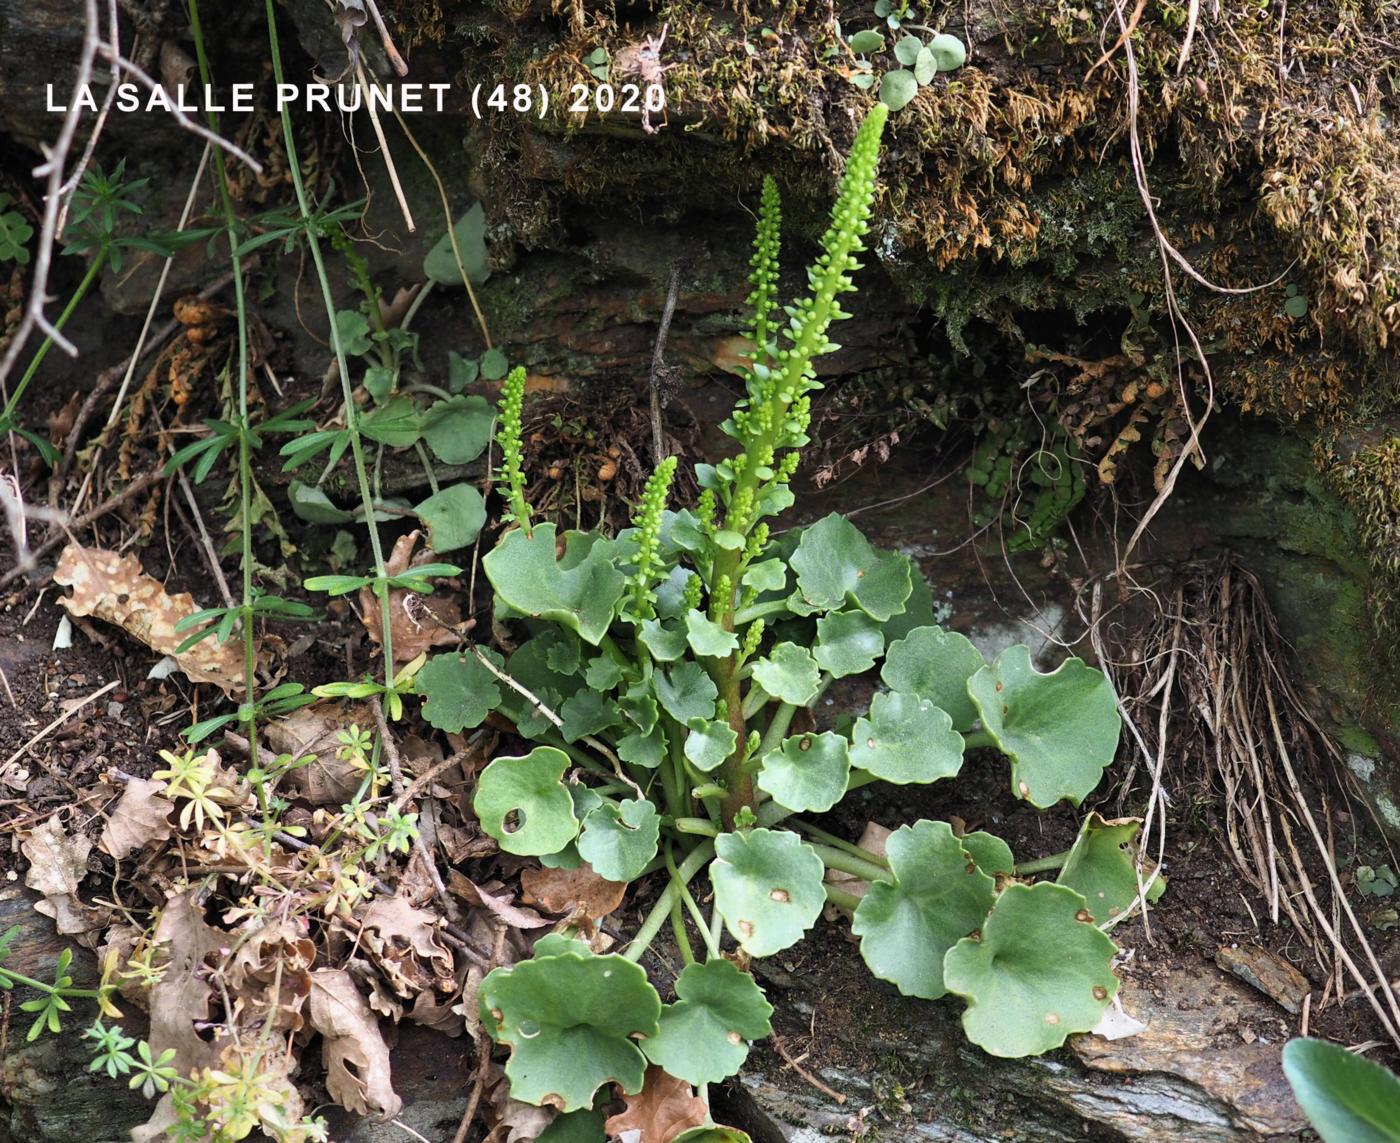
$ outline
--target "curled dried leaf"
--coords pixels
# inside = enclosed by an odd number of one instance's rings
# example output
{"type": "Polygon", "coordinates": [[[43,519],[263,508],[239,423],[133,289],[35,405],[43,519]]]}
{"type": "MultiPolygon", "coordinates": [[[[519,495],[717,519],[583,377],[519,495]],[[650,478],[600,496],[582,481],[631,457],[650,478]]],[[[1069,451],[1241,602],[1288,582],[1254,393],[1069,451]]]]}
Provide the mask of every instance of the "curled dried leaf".
{"type": "Polygon", "coordinates": [[[351,1112],[389,1119],[398,1114],[403,1102],[392,1087],[389,1053],[374,1015],[347,972],[339,969],[320,969],[312,973],[308,1013],[310,1025],[324,1037],[322,1048],[327,1090],[336,1102],[351,1112]]]}

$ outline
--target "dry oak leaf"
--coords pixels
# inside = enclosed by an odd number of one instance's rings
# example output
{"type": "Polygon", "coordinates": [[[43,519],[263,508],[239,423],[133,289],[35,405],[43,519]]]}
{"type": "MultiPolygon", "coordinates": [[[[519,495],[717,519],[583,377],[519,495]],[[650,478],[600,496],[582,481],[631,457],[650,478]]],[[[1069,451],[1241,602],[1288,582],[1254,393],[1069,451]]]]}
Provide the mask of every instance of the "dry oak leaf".
{"type": "Polygon", "coordinates": [[[532,910],[514,905],[508,892],[495,892],[503,888],[493,881],[487,889],[478,885],[455,869],[449,869],[447,889],[469,905],[484,908],[500,918],[512,927],[522,929],[540,928],[553,923],[532,910]]]}
{"type": "Polygon", "coordinates": [[[212,1040],[202,1036],[196,1025],[207,1025],[213,1015],[214,988],[210,981],[211,972],[221,972],[230,955],[235,935],[208,925],[192,890],[171,897],[162,910],[154,938],[165,971],[149,993],[150,1028],[148,1037],[154,1056],[170,1048],[176,1051],[174,1064],[181,1073],[216,1065],[224,1049],[231,1043],[227,1033],[216,1030],[212,1040]]]}
{"type": "Polygon", "coordinates": [[[443,992],[454,992],[457,986],[453,956],[437,936],[441,921],[433,912],[413,906],[404,896],[375,899],[361,911],[362,947],[387,979],[396,994],[405,999],[411,999],[420,991],[431,989],[443,992]]]}
{"type": "MultiPolygon", "coordinates": [[[[400,588],[390,588],[388,603],[393,652],[396,663],[406,663],[436,646],[457,646],[463,638],[466,628],[456,599],[443,594],[426,596],[400,588]]],[[[404,574],[413,567],[437,561],[435,553],[425,548],[415,559],[413,553],[422,533],[415,530],[399,538],[384,568],[390,577],[404,574]]],[[[377,599],[372,588],[361,588],[359,599],[362,621],[376,647],[382,645],[382,621],[377,599]]]]}
{"type": "Polygon", "coordinates": [[[587,862],[581,862],[576,869],[551,868],[527,869],[520,874],[525,903],[538,905],[550,913],[577,915],[594,921],[608,915],[620,905],[625,895],[626,884],[605,879],[595,872],[587,862]]]}
{"type": "Polygon", "coordinates": [[[313,806],[332,805],[338,807],[353,799],[364,774],[335,756],[341,745],[336,735],[353,724],[365,728],[373,725],[373,714],[367,705],[322,701],[299,709],[268,724],[264,730],[269,745],[276,753],[291,755],[293,764],[286,774],[286,782],[306,801],[313,806]]]}
{"type": "Polygon", "coordinates": [[[231,998],[244,1014],[244,1024],[259,1029],[270,1026],[278,1031],[299,1031],[305,1023],[302,1010],[311,989],[311,967],[316,958],[315,943],[292,921],[275,921],[263,925],[248,935],[242,936],[228,965],[225,976],[231,998]]]}
{"type": "Polygon", "coordinates": [[[233,640],[221,645],[214,637],[203,640],[185,652],[176,650],[189,634],[175,631],[176,623],[199,610],[188,593],[168,594],[161,583],[144,573],[136,557],[70,543],[63,551],[52,577],[57,584],[73,587],[73,594],[59,601],[73,616],[92,616],[122,628],[161,655],[172,657],[181,671],[194,682],[213,683],[231,697],[240,695],[243,685],[242,647],[233,640]]]}
{"type": "Polygon", "coordinates": [[[346,970],[322,968],[312,973],[308,1015],[311,1026],[323,1036],[322,1052],[328,1092],[337,1103],[356,1114],[370,1114],[382,1119],[391,1119],[402,1109],[402,1100],[392,1088],[389,1053],[374,1015],[346,970]]]}
{"type": "Polygon", "coordinates": [[[35,903],[35,911],[54,919],[58,933],[65,935],[80,935],[104,928],[109,920],[109,912],[83,904],[77,896],[78,886],[87,873],[87,860],[93,844],[82,834],[68,835],[56,813],[29,833],[20,846],[31,865],[25,877],[25,884],[43,895],[45,900],[35,903]]]}
{"type": "Polygon", "coordinates": [[[483,1111],[483,1121],[493,1129],[488,1138],[502,1139],[504,1143],[532,1143],[557,1117],[557,1112],[551,1108],[535,1106],[510,1098],[509,1083],[500,1064],[492,1060],[488,1065],[489,1104],[483,1111]]]}
{"type": "Polygon", "coordinates": [[[173,828],[167,817],[175,808],[174,803],[160,794],[166,789],[166,782],[133,778],[127,784],[122,796],[111,813],[99,841],[99,848],[117,860],[121,860],[150,843],[163,841],[170,838],[173,828]]]}
{"type": "Polygon", "coordinates": [[[704,1124],[708,1115],[706,1104],[696,1096],[690,1084],[671,1076],[659,1067],[654,1065],[647,1069],[644,1085],[640,1093],[625,1096],[626,1110],[609,1118],[604,1125],[608,1135],[619,1135],[626,1131],[640,1131],[639,1143],[668,1143],[687,1130],[704,1124]]]}

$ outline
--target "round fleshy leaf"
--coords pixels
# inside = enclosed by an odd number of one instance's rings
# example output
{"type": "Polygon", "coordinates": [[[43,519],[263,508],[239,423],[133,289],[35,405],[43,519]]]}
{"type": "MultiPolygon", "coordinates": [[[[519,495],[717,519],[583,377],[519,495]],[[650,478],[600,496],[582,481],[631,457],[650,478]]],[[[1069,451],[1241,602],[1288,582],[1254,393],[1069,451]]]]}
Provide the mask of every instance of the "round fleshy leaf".
{"type": "Polygon", "coordinates": [[[909,561],[897,553],[877,551],[848,519],[833,513],[804,530],[789,563],[797,575],[797,590],[790,600],[790,606],[800,613],[840,610],[850,603],[877,621],[885,621],[901,611],[913,588],[909,561]]]}
{"type": "MultiPolygon", "coordinates": [[[[1137,840],[1143,819],[1133,818],[1106,820],[1093,811],[1086,818],[1056,881],[1083,895],[1094,920],[1102,925],[1123,918],[1138,897],[1137,840]]],[[[1148,903],[1157,901],[1166,889],[1165,880],[1153,867],[1142,869],[1141,879],[1148,903]]]]}
{"type": "Polygon", "coordinates": [[[823,863],[813,850],[791,832],[755,829],[742,833],[721,834],[715,841],[717,856],[709,868],[718,910],[740,945],[752,956],[769,956],[796,943],[815,922],[825,901],[823,863]]]}
{"type": "Polygon", "coordinates": [[[1015,866],[1014,856],[1009,846],[1003,839],[985,832],[979,831],[962,835],[959,840],[963,848],[982,872],[990,876],[1010,877],[1013,873],[1015,866]]]}
{"type": "Polygon", "coordinates": [[[928,47],[936,62],[938,71],[943,72],[954,70],[966,63],[967,51],[965,44],[956,36],[946,33],[941,33],[934,36],[929,42],[928,47]]]}
{"type": "Polygon", "coordinates": [[[667,1073],[694,1085],[718,1082],[739,1072],[747,1056],[750,1040],[762,1038],[771,1033],[770,1018],[773,1010],[753,978],[724,959],[687,965],[675,982],[676,1002],[662,1007],[659,1035],[643,1042],[643,1051],[651,1062],[662,1067],[667,1073]]]}
{"type": "Polygon", "coordinates": [[[995,882],[975,865],[947,823],[923,820],[895,831],[886,841],[886,853],[894,878],[893,882],[874,881],[854,913],[851,932],[861,938],[861,954],[874,975],[895,984],[903,994],[933,1000],[946,994],[942,966],[945,954],[960,940],[981,927],[995,900],[995,882]]]}
{"type": "Polygon", "coordinates": [[[850,771],[849,744],[843,736],[831,732],[809,733],[788,737],[779,749],[765,756],[757,785],[780,805],[794,812],[825,812],[833,807],[846,792],[850,771]]]}
{"type": "Polygon", "coordinates": [[[953,730],[949,715],[930,701],[911,694],[883,691],[872,698],[869,716],[857,719],[852,732],[851,765],[895,784],[927,783],[957,775],[962,765],[964,744],[961,736],[953,730]]]}
{"type": "Polygon", "coordinates": [[[816,661],[807,649],[794,643],[782,643],[774,647],[769,656],[753,661],[752,677],[765,692],[782,702],[804,707],[816,695],[819,685],[819,672],[816,661]]]}
{"type": "Polygon", "coordinates": [[[496,678],[472,655],[448,653],[435,655],[419,670],[414,682],[415,689],[423,700],[421,711],[428,724],[449,733],[459,733],[464,729],[478,727],[500,702],[502,697],[496,678]]]}
{"type": "Polygon", "coordinates": [[[536,1143],[606,1143],[607,1137],[604,1128],[605,1115],[602,1110],[581,1110],[559,1115],[536,1137],[536,1143]]]}
{"type": "Polygon", "coordinates": [[[914,694],[931,701],[951,715],[953,729],[963,733],[980,717],[967,691],[968,680],[985,665],[982,655],[965,636],[934,626],[915,628],[906,636],[890,645],[881,672],[881,678],[891,690],[914,694]]]}
{"type": "Polygon", "coordinates": [[[559,729],[566,742],[572,743],[621,723],[620,713],[612,697],[589,688],[585,688],[578,691],[562,704],[558,711],[564,723],[559,729]]]}
{"type": "Polygon", "coordinates": [[[527,961],[489,973],[479,988],[481,1020],[491,1037],[512,1047],[506,1070],[512,1098],[540,1106],[554,1106],[565,1112],[591,1108],[596,1090],[610,1082],[617,1082],[627,1094],[639,1092],[645,1079],[646,1059],[632,1037],[656,1035],[661,1002],[640,967],[617,955],[587,956],[566,953],[527,961]]]}
{"type": "Polygon", "coordinates": [[[418,504],[414,510],[428,531],[428,542],[433,551],[442,553],[466,547],[476,539],[486,519],[486,512],[482,495],[473,485],[463,483],[444,488],[418,504]]]}
{"type": "Polygon", "coordinates": [[[1036,1055],[1060,1046],[1070,1034],[1093,1030],[1116,992],[1119,983],[1110,966],[1118,948],[1088,918],[1083,897],[1065,887],[1042,882],[1033,886],[1014,884],[1004,889],[983,926],[980,939],[964,938],[947,953],[944,963],[945,986],[969,1002],[962,1021],[968,1038],[990,1054],[1003,1057],[1036,1055]]]}
{"type": "Polygon", "coordinates": [[[556,530],[554,524],[538,524],[528,536],[522,528],[509,531],[483,560],[483,567],[497,594],[511,607],[527,616],[552,620],[579,634],[584,639],[596,647],[606,633],[627,581],[606,554],[606,549],[597,545],[567,567],[556,558],[556,530]]]}
{"type": "Polygon", "coordinates": [[[888,71],[882,78],[878,94],[879,101],[894,111],[898,111],[907,105],[917,94],[919,85],[915,75],[909,70],[901,68],[888,71]]]}
{"type": "Polygon", "coordinates": [[[657,852],[659,819],[654,806],[647,800],[633,799],[617,805],[605,802],[590,811],[583,819],[582,831],[577,844],[580,855],[605,879],[617,882],[629,882],[638,877],[657,852]]]}
{"type": "Polygon", "coordinates": [[[439,459],[447,464],[458,465],[469,463],[481,454],[490,440],[496,410],[483,398],[475,395],[457,395],[436,402],[424,413],[422,433],[423,438],[439,459]]]}
{"type": "Polygon", "coordinates": [[[847,611],[830,614],[817,620],[818,641],[815,648],[815,659],[819,666],[835,678],[858,674],[870,670],[884,650],[884,641],[880,626],[861,611],[847,611]]]}
{"type": "Polygon", "coordinates": [[[1075,658],[1068,659],[1053,672],[1044,675],[1033,668],[1028,646],[1018,645],[1005,649],[993,663],[980,669],[967,684],[984,726],[1012,763],[1012,791],[1038,808],[1046,808],[1065,798],[1077,806],[1093,790],[1116,753],[1122,724],[1107,677],[1075,658]]]}
{"type": "Polygon", "coordinates": [[[654,677],[655,694],[663,709],[680,723],[685,724],[692,718],[713,718],[718,691],[715,684],[703,667],[692,661],[682,661],[666,672],[658,671],[654,677]]]}
{"type": "Polygon", "coordinates": [[[536,856],[556,853],[573,841],[579,829],[572,797],[562,779],[570,760],[564,752],[552,747],[537,747],[526,756],[496,757],[481,774],[473,802],[474,809],[483,828],[505,851],[519,855],[536,856]]]}
{"type": "Polygon", "coordinates": [[[752,1143],[751,1137],[746,1133],[738,1129],[721,1125],[694,1127],[675,1137],[670,1143],[752,1143]]]}
{"type": "Polygon", "coordinates": [[[1384,1067],[1335,1044],[1311,1038],[1292,1039],[1283,1049],[1283,1069],[1296,1099],[1325,1143],[1400,1143],[1400,1078],[1384,1067]]]}
{"type": "Polygon", "coordinates": [[[682,657],[687,645],[687,635],[685,631],[663,624],[660,619],[650,618],[643,621],[638,636],[639,641],[645,646],[655,660],[662,662],[672,662],[682,657]]]}
{"type": "Polygon", "coordinates": [[[733,631],[727,631],[698,610],[690,610],[685,617],[688,643],[696,655],[712,657],[725,657],[738,648],[738,639],[733,631]]]}
{"type": "Polygon", "coordinates": [[[733,754],[738,742],[737,733],[728,723],[700,718],[691,718],[687,724],[689,732],[684,745],[684,755],[699,769],[706,772],[712,771],[733,754]]]}

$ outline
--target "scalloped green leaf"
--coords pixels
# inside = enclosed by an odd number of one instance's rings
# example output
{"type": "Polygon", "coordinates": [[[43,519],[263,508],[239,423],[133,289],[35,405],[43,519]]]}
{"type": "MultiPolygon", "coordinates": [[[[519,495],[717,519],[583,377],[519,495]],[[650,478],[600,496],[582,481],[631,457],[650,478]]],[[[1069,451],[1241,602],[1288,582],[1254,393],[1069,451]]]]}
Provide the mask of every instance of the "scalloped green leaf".
{"type": "Polygon", "coordinates": [[[825,900],[823,863],[816,853],[793,833],[759,828],[740,833],[721,834],[715,841],[717,855],[710,868],[716,906],[741,947],[752,956],[769,956],[798,942],[819,916],[825,900]]]}
{"type": "Polygon", "coordinates": [[[1379,1064],[1351,1052],[1339,1045],[1311,1038],[1292,1039],[1283,1049],[1283,1069],[1296,1099],[1324,1143],[1400,1143],[1400,1078],[1379,1064]]]}
{"type": "Polygon", "coordinates": [[[507,756],[494,758],[480,776],[472,805],[483,828],[506,852],[527,856],[553,854],[573,842],[579,827],[573,800],[562,778],[570,762],[564,751],[542,745],[523,756],[507,756]]]}
{"type": "Polygon", "coordinates": [[[738,648],[738,639],[734,632],[726,630],[711,620],[700,611],[691,609],[685,617],[688,642],[695,654],[708,657],[725,657],[738,648]]]}
{"type": "MultiPolygon", "coordinates": [[[[422,699],[421,713],[428,723],[437,729],[452,733],[480,726],[490,712],[500,703],[502,696],[497,680],[472,654],[446,653],[433,656],[419,671],[414,680],[415,689],[422,699]]],[[[491,651],[484,651],[486,655],[498,658],[491,651]]]]}
{"type": "Polygon", "coordinates": [[[880,626],[862,611],[844,611],[831,613],[817,620],[817,642],[814,653],[817,664],[835,678],[860,674],[871,669],[884,650],[884,640],[880,626]]]}
{"type": "Polygon", "coordinates": [[[1093,1030],[1115,994],[1119,983],[1110,966],[1118,948],[1090,921],[1079,919],[1088,915],[1083,897],[1064,886],[1042,883],[1031,886],[1016,883],[1004,889],[983,926],[980,939],[965,938],[947,952],[944,962],[944,985],[969,1003],[961,1019],[968,1038],[993,1056],[1008,1057],[1035,1055],[1061,1046],[1069,1034],[1093,1030]]]}
{"type": "Polygon", "coordinates": [[[588,956],[567,953],[525,961],[508,968],[494,969],[482,982],[479,990],[481,1022],[493,1039],[510,1046],[511,1054],[505,1069],[512,1098],[539,1106],[554,1106],[565,1112],[591,1108],[596,1091],[605,1084],[615,1082],[629,1095],[641,1091],[647,1060],[631,1036],[656,1036],[661,1006],[659,998],[640,967],[618,955],[588,956]]]}
{"type": "Polygon", "coordinates": [[[804,707],[814,698],[819,687],[819,671],[816,661],[806,648],[790,642],[776,645],[768,656],[754,661],[752,667],[752,677],[765,692],[782,702],[804,707]]]}
{"type": "Polygon", "coordinates": [[[982,872],[994,877],[1009,877],[1014,873],[1015,861],[1011,848],[1003,839],[986,832],[978,831],[961,836],[959,840],[965,850],[982,872]]]}
{"type": "Polygon", "coordinates": [[[659,1035],[643,1042],[643,1050],[650,1061],[676,1077],[694,1085],[718,1082],[739,1072],[748,1054],[750,1041],[770,1035],[773,1009],[752,977],[728,961],[721,959],[687,965],[675,982],[676,1002],[662,1007],[659,1035]]]}
{"type": "MultiPolygon", "coordinates": [[[[1092,811],[1085,819],[1056,882],[1072,889],[1084,897],[1094,920],[1102,925],[1122,919],[1138,897],[1137,838],[1142,826],[1142,818],[1107,819],[1092,811]]],[[[1146,900],[1155,903],[1166,889],[1166,879],[1152,867],[1141,871],[1146,900]]]]}
{"type": "Polygon", "coordinates": [[[787,737],[778,750],[766,755],[757,785],[780,805],[795,812],[825,812],[833,807],[846,792],[850,771],[849,742],[841,735],[830,732],[810,733],[787,737]]]}
{"type": "Polygon", "coordinates": [[[852,917],[852,933],[861,938],[861,954],[874,975],[896,985],[903,994],[933,1000],[946,994],[943,973],[944,954],[959,941],[980,928],[996,898],[994,879],[979,869],[946,822],[925,820],[899,828],[887,839],[886,853],[893,875],[893,882],[873,881],[852,917]]]}
{"type": "Polygon", "coordinates": [[[674,662],[684,655],[687,644],[687,632],[670,625],[664,625],[659,619],[649,618],[642,622],[638,638],[656,661],[663,662],[674,662]]]}
{"type": "Polygon", "coordinates": [[[707,772],[712,771],[732,755],[738,744],[737,732],[727,723],[701,717],[688,719],[687,726],[689,731],[684,746],[685,757],[700,770],[707,772]]]}
{"type": "Polygon", "coordinates": [[[800,613],[841,610],[849,603],[876,620],[884,621],[900,613],[913,588],[909,561],[897,553],[877,551],[848,519],[833,513],[804,530],[789,562],[797,577],[797,588],[788,605],[800,613]]]}
{"type": "Polygon", "coordinates": [[[476,395],[457,395],[436,402],[425,411],[422,423],[422,436],[437,458],[446,464],[463,465],[474,460],[484,452],[490,440],[495,417],[494,408],[483,398],[476,395]]]}
{"type": "Polygon", "coordinates": [[[1097,786],[1103,771],[1115,758],[1122,725],[1111,686],[1105,676],[1076,658],[1070,658],[1047,675],[1034,670],[1028,646],[1018,645],[1005,649],[992,664],[982,667],[967,683],[984,727],[1011,761],[1013,792],[1039,808],[1046,808],[1065,798],[1077,806],[1097,786]]]}
{"type": "Polygon", "coordinates": [[[858,718],[852,731],[851,765],[895,784],[927,783],[957,775],[962,765],[964,744],[961,736],[953,729],[949,715],[933,703],[916,695],[897,692],[881,692],[872,697],[868,717],[858,718]]]}
{"type": "Polygon", "coordinates": [[[471,484],[461,483],[441,489],[415,506],[414,511],[427,529],[429,545],[434,552],[442,553],[461,549],[475,541],[485,523],[487,513],[481,493],[471,484]]]}
{"type": "Polygon", "coordinates": [[[642,799],[631,799],[618,805],[605,801],[584,816],[577,847],[580,854],[600,876],[615,882],[629,882],[640,876],[643,870],[657,854],[660,820],[653,803],[642,799]]]}
{"type": "Polygon", "coordinates": [[[961,732],[968,730],[980,716],[967,691],[968,680],[985,665],[982,655],[965,636],[934,626],[918,627],[889,646],[880,676],[891,690],[914,694],[931,701],[951,715],[953,729],[961,732]]]}
{"type": "Polygon", "coordinates": [[[621,717],[616,705],[610,696],[585,687],[573,695],[558,709],[563,722],[560,731],[566,741],[572,743],[620,724],[621,717]]]}
{"type": "Polygon", "coordinates": [[[665,733],[658,727],[649,732],[634,730],[622,736],[616,744],[616,750],[620,759],[630,764],[638,765],[651,769],[657,768],[666,757],[667,741],[665,733]]]}
{"type": "Polygon", "coordinates": [[[662,708],[678,722],[686,724],[693,718],[713,719],[718,691],[715,684],[703,667],[692,661],[684,661],[665,671],[658,671],[654,677],[655,694],[662,708]]]}
{"type": "Polygon", "coordinates": [[[675,1137],[670,1143],[752,1143],[751,1137],[746,1133],[738,1129],[721,1125],[705,1125],[692,1128],[675,1137]]]}
{"type": "Polygon", "coordinates": [[[553,524],[537,524],[531,537],[521,529],[510,530],[483,560],[483,567],[497,594],[513,609],[531,617],[552,620],[575,632],[592,645],[598,645],[608,629],[625,587],[625,576],[608,560],[604,549],[591,548],[585,556],[566,569],[556,558],[556,530],[553,524]]]}
{"type": "Polygon", "coordinates": [[[536,1138],[535,1143],[606,1143],[607,1136],[604,1127],[605,1115],[602,1110],[580,1110],[558,1115],[536,1138]]]}

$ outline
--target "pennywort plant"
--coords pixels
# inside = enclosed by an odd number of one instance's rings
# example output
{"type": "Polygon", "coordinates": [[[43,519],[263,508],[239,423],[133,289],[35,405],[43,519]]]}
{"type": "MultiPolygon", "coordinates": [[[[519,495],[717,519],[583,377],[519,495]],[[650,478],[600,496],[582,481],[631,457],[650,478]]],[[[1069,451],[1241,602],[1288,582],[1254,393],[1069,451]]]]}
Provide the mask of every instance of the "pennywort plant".
{"type": "Polygon", "coordinates": [[[629,528],[614,538],[532,522],[519,469],[521,372],[506,384],[499,421],[502,480],[515,524],[482,562],[514,644],[505,658],[481,647],[433,656],[415,679],[426,720],[449,733],[476,726],[497,710],[533,745],[526,753],[494,758],[481,774],[473,802],[482,826],[505,851],[564,867],[587,861],[601,876],[626,883],[657,872],[665,885],[625,952],[600,955],[561,934],[539,941],[533,959],[489,974],[480,990],[483,1025],[512,1052],[506,1069],[514,1098],[571,1112],[587,1110],[605,1083],[636,1093],[649,1063],[699,1087],[736,1073],[752,1041],[768,1033],[771,1008],[755,980],[724,954],[730,940],[748,957],[771,956],[802,940],[829,901],[846,911],[872,973],[915,998],[962,997],[968,1037],[1003,1057],[1042,1052],[1096,1025],[1117,989],[1107,926],[1161,881],[1136,869],[1128,850],[1139,824],[1089,818],[1073,851],[1037,862],[1058,880],[1033,884],[1002,839],[923,819],[894,832],[883,856],[866,852],[805,819],[834,808],[849,791],[875,781],[917,787],[957,777],[970,750],[992,748],[1009,759],[1011,789],[1036,807],[1083,801],[1115,754],[1121,724],[1108,680],[1076,658],[1043,675],[1020,645],[987,662],[967,638],[933,625],[931,595],[908,556],[878,550],[840,514],[775,537],[768,524],[794,501],[788,485],[807,437],[815,359],[838,348],[830,339],[864,247],[887,108],[875,105],[858,131],[805,297],[778,308],[779,198],[771,180],[765,184],[753,261],[747,392],[723,427],[738,448],[726,461],[696,467],[702,494],[694,511],[666,507],[675,459],[657,466],[629,528]],[[878,670],[883,686],[860,717],[829,730],[795,729],[795,718],[838,679],[878,670]],[[638,963],[668,922],[686,964],[666,1005],[638,963]],[[827,880],[833,870],[870,883],[863,897],[827,880]]]}

